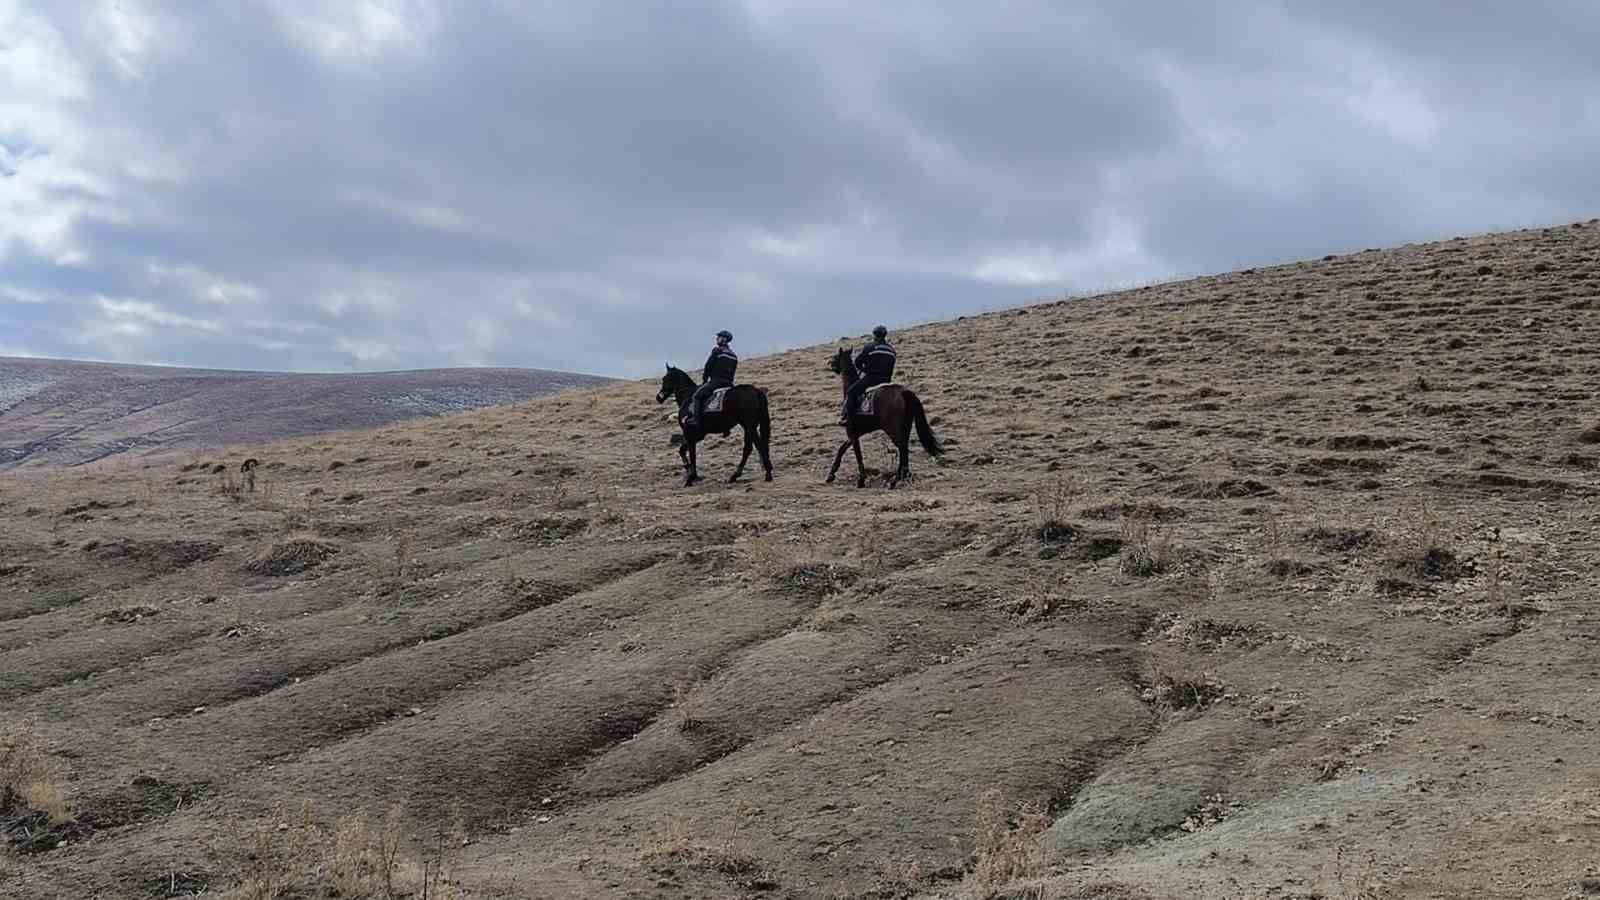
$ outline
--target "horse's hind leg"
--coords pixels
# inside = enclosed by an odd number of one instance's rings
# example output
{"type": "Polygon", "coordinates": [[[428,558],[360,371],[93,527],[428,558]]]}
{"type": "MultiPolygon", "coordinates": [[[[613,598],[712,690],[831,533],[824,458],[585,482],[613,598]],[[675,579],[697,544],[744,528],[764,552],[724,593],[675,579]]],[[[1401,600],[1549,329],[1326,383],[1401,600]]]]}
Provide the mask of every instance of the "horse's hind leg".
{"type": "Polygon", "coordinates": [[[909,476],[909,451],[908,444],[902,440],[897,442],[898,464],[894,475],[889,482],[890,489],[894,489],[898,484],[909,476]]]}
{"type": "Polygon", "coordinates": [[[759,434],[757,440],[756,444],[759,454],[760,460],[765,472],[765,481],[770,482],[773,480],[773,468],[770,457],[768,436],[765,434],[759,434]]]}
{"type": "Polygon", "coordinates": [[[841,465],[845,452],[851,445],[852,441],[849,438],[840,445],[837,451],[831,468],[826,478],[826,483],[831,483],[835,480],[836,474],[841,465]]]}
{"type": "Polygon", "coordinates": [[[898,434],[898,438],[895,443],[898,453],[898,464],[896,473],[890,484],[891,490],[901,482],[909,478],[909,462],[910,454],[909,447],[911,426],[908,420],[898,434]]]}
{"type": "Polygon", "coordinates": [[[741,460],[733,473],[729,479],[729,483],[737,482],[743,472],[755,443],[755,440],[749,428],[743,431],[744,437],[744,445],[741,460]]]}

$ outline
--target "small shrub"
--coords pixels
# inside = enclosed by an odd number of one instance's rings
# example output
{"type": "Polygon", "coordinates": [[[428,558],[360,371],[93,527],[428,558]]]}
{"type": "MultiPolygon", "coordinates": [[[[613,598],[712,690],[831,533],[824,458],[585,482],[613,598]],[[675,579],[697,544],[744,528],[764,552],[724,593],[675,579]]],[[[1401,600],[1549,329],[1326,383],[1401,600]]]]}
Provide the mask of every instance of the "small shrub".
{"type": "Polygon", "coordinates": [[[1224,698],[1227,692],[1225,686],[1209,672],[1193,671],[1175,661],[1158,659],[1153,664],[1148,684],[1140,692],[1143,701],[1169,713],[1204,710],[1224,698]]]}
{"type": "Polygon", "coordinates": [[[686,682],[678,682],[674,687],[671,706],[678,729],[685,732],[699,728],[704,722],[701,712],[701,705],[695,697],[693,684],[686,682]]]}
{"type": "Polygon", "coordinates": [[[43,739],[27,724],[8,724],[0,727],[0,819],[31,811],[44,816],[50,824],[60,825],[72,820],[65,798],[59,767],[47,751],[43,739]]]}
{"type": "Polygon", "coordinates": [[[410,531],[400,531],[393,536],[392,549],[394,564],[394,575],[398,578],[403,578],[413,562],[414,554],[414,537],[410,531]]]}
{"type": "Polygon", "coordinates": [[[285,900],[302,897],[337,897],[349,900],[451,900],[465,896],[448,880],[447,869],[455,850],[466,842],[459,815],[449,827],[441,828],[431,841],[415,842],[402,826],[402,808],[396,804],[382,819],[374,820],[362,811],[340,818],[331,829],[314,820],[308,803],[294,813],[282,807],[267,820],[250,827],[236,827],[234,837],[245,851],[236,886],[221,895],[226,900],[285,900]]]}
{"type": "Polygon", "coordinates": [[[1121,545],[1121,570],[1124,574],[1146,577],[1166,571],[1171,562],[1172,540],[1169,528],[1142,517],[1130,517],[1123,520],[1120,533],[1121,545]]]}
{"type": "Polygon", "coordinates": [[[1030,803],[1015,806],[1006,803],[999,790],[989,790],[979,798],[975,819],[973,866],[967,884],[979,896],[990,896],[998,889],[1019,880],[1041,876],[1044,871],[1044,853],[1041,836],[1051,823],[1040,806],[1030,803]]]}
{"type": "Polygon", "coordinates": [[[256,574],[268,576],[283,576],[302,573],[319,565],[338,552],[339,548],[333,544],[311,538],[295,538],[272,545],[245,566],[247,570],[256,574]]]}
{"type": "Polygon", "coordinates": [[[1036,621],[1048,618],[1067,607],[1082,604],[1073,595],[1067,574],[1058,570],[1050,570],[1031,574],[1023,579],[1019,594],[1005,604],[1007,611],[1027,621],[1036,621]]]}
{"type": "Polygon", "coordinates": [[[715,872],[742,885],[767,884],[760,862],[744,848],[739,838],[737,822],[722,838],[707,842],[696,842],[683,820],[675,817],[668,822],[665,828],[652,834],[646,841],[641,854],[645,862],[658,867],[677,865],[685,865],[692,869],[715,872]]]}
{"type": "Polygon", "coordinates": [[[1070,533],[1070,526],[1063,525],[1071,518],[1072,509],[1082,494],[1082,485],[1076,481],[1058,476],[1036,486],[1032,496],[1038,533],[1041,539],[1049,541],[1058,539],[1047,534],[1066,528],[1070,533]]]}

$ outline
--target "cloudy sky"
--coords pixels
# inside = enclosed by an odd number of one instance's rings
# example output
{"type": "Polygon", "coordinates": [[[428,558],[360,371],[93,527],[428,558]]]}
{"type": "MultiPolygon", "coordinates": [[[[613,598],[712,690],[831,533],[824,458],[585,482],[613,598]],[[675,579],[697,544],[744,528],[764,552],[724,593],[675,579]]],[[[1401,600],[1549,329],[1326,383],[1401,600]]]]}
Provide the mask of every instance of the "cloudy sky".
{"type": "Polygon", "coordinates": [[[625,376],[650,375],[664,358],[698,366],[716,328],[731,328],[746,355],[1039,298],[1401,242],[1600,216],[1600,4],[1589,0],[955,2],[487,0],[0,1],[0,353],[223,367],[334,371],[466,365],[526,365],[625,376]]]}

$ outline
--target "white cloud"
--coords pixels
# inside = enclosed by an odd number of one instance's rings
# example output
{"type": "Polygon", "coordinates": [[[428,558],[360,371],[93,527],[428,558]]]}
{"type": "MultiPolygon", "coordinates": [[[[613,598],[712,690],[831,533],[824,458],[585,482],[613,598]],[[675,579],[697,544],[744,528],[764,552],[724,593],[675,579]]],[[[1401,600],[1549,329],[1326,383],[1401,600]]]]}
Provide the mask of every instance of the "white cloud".
{"type": "Polygon", "coordinates": [[[97,37],[103,51],[124,78],[137,79],[142,77],[147,59],[155,50],[161,26],[155,16],[137,0],[99,0],[92,14],[91,32],[97,37]]]}
{"type": "Polygon", "coordinates": [[[369,63],[386,53],[418,50],[437,26],[439,15],[432,3],[419,0],[352,0],[332,4],[306,0],[278,0],[274,5],[284,29],[298,43],[332,63],[369,63]]]}
{"type": "Polygon", "coordinates": [[[310,369],[490,362],[629,374],[631,365],[702,352],[707,327],[731,327],[749,352],[832,337],[858,319],[923,320],[1075,290],[1490,228],[1594,215],[1600,190],[1584,150],[1600,139],[1599,62],[1587,48],[1600,28],[1600,6],[1532,1],[1514,14],[1476,3],[1445,19],[1420,15],[1415,4],[1178,4],[1157,18],[1109,0],[871,8],[839,0],[746,0],[741,4],[322,2],[304,0],[185,4],[162,0],[0,0],[0,297],[8,339],[37,351],[139,361],[310,369]]]}
{"type": "Polygon", "coordinates": [[[424,229],[445,232],[467,233],[477,230],[471,218],[461,212],[444,206],[417,202],[373,191],[356,189],[343,191],[342,200],[356,207],[381,213],[398,221],[424,229]]]}
{"type": "Polygon", "coordinates": [[[242,280],[233,280],[192,265],[182,265],[174,266],[153,262],[147,264],[148,283],[155,287],[176,287],[189,299],[214,304],[227,305],[260,301],[263,297],[263,291],[258,287],[242,280]]]}
{"type": "Polygon", "coordinates": [[[334,344],[338,350],[362,363],[368,363],[395,359],[397,355],[394,348],[379,340],[349,337],[339,337],[334,344]]]}
{"type": "Polygon", "coordinates": [[[125,327],[126,332],[132,334],[145,334],[147,325],[186,329],[216,334],[223,332],[223,325],[217,322],[188,316],[173,312],[150,302],[131,299],[119,299],[96,296],[97,307],[113,325],[125,327]]]}
{"type": "Polygon", "coordinates": [[[1074,289],[1139,282],[1163,274],[1163,266],[1142,247],[1131,224],[1122,222],[1109,225],[1093,245],[1074,249],[1054,248],[1037,248],[1003,251],[983,258],[970,274],[974,279],[988,283],[1034,286],[1063,286],[1074,289]]]}

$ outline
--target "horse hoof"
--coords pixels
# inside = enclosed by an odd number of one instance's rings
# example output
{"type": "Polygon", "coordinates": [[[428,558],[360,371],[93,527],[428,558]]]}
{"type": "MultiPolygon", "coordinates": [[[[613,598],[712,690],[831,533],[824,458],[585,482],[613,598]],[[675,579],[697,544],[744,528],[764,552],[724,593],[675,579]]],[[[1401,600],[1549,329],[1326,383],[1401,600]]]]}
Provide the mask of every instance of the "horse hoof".
{"type": "Polygon", "coordinates": [[[769,483],[773,481],[773,476],[771,472],[765,474],[764,481],[769,482],[769,483]]]}
{"type": "Polygon", "coordinates": [[[832,475],[828,475],[825,479],[825,484],[831,484],[835,482],[836,476],[832,475]]]}

